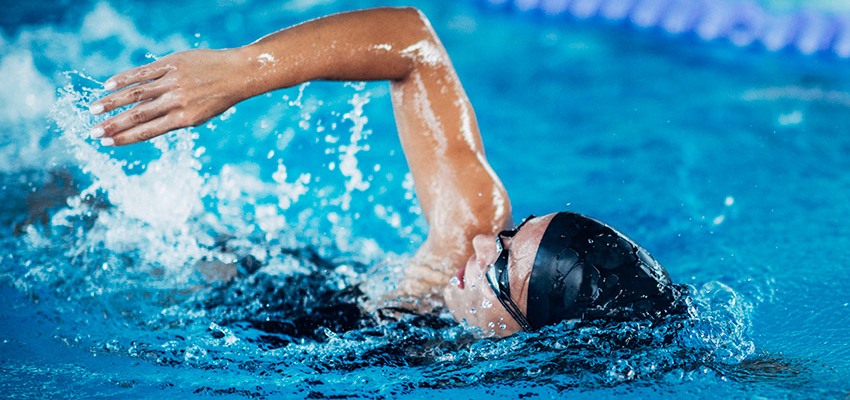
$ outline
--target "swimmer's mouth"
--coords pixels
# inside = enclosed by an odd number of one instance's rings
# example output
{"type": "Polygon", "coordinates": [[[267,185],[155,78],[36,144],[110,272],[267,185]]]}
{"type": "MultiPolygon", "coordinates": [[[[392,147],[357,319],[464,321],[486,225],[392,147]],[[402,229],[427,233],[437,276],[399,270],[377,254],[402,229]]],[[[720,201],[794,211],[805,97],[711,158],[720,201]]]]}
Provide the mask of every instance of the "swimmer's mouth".
{"type": "Polygon", "coordinates": [[[466,265],[463,265],[458,271],[455,275],[456,276],[454,277],[458,279],[458,283],[457,287],[460,289],[464,289],[464,282],[466,267],[466,265]]]}

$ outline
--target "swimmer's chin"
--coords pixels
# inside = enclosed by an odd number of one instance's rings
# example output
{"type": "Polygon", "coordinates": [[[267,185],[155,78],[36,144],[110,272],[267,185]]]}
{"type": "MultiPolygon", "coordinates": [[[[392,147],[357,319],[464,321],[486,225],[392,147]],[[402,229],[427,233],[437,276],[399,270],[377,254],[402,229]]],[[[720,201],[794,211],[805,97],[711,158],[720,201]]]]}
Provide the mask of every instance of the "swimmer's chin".
{"type": "Polygon", "coordinates": [[[457,295],[459,295],[460,289],[447,283],[444,288],[442,294],[443,301],[446,307],[449,311],[455,320],[459,323],[463,323],[464,317],[459,311],[461,308],[458,299],[457,295]]]}
{"type": "Polygon", "coordinates": [[[449,284],[444,287],[443,294],[444,304],[456,322],[475,335],[476,337],[483,338],[498,336],[490,332],[475,322],[477,318],[466,311],[472,307],[467,304],[463,304],[461,295],[462,289],[453,285],[449,284]]]}

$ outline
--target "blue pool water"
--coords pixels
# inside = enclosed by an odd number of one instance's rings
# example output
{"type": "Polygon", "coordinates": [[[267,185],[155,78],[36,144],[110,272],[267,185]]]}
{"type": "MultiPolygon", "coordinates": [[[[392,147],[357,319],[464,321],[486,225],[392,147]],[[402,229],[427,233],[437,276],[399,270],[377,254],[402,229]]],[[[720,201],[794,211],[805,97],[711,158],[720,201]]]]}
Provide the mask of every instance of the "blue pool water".
{"type": "MultiPolygon", "coordinates": [[[[265,397],[269,398],[602,397],[847,398],[850,367],[850,227],[849,135],[850,77],[845,59],[710,42],[599,20],[552,19],[472,2],[417,2],[440,34],[476,110],[488,157],[512,195],[515,217],[564,209],[586,213],[618,227],[649,249],[677,282],[691,286],[689,318],[656,327],[634,324],[574,329],[562,326],[500,340],[478,339],[445,316],[353,321],[316,319],[322,305],[377,311],[372,299],[390,290],[400,267],[426,234],[395,133],[386,83],[313,83],[249,100],[200,127],[167,136],[153,143],[108,150],[83,137],[96,120],[86,112],[86,104],[101,94],[100,83],[116,72],[180,49],[239,46],[277,29],[330,12],[399,2],[270,1],[228,2],[56,2],[42,13],[20,5],[0,21],[0,270],[0,395],[11,398],[265,397]],[[241,274],[231,284],[208,283],[201,272],[216,263],[238,263],[241,274]]],[[[799,6],[796,2],[765,1],[763,7],[780,12],[799,6]]],[[[850,11],[830,1],[828,12],[850,11]]]]}

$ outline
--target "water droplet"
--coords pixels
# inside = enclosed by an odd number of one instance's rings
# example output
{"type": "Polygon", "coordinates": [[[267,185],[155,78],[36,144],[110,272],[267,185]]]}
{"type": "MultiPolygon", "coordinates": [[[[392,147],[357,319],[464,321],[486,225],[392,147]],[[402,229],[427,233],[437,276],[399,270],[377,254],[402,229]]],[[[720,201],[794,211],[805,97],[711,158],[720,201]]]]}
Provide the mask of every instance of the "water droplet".
{"type": "Polygon", "coordinates": [[[486,309],[492,307],[492,302],[486,299],[482,301],[482,308],[486,309]]]}
{"type": "Polygon", "coordinates": [[[455,287],[459,286],[460,282],[459,278],[457,277],[452,277],[449,282],[451,286],[455,286],[455,287]]]}
{"type": "Polygon", "coordinates": [[[493,328],[495,326],[495,322],[492,322],[492,321],[488,323],[488,327],[493,328]]]}
{"type": "Polygon", "coordinates": [[[477,309],[473,307],[470,310],[470,311],[472,314],[476,314],[477,313],[477,309]]]}
{"type": "Polygon", "coordinates": [[[501,330],[505,330],[507,328],[506,324],[500,324],[499,327],[501,330]]]}

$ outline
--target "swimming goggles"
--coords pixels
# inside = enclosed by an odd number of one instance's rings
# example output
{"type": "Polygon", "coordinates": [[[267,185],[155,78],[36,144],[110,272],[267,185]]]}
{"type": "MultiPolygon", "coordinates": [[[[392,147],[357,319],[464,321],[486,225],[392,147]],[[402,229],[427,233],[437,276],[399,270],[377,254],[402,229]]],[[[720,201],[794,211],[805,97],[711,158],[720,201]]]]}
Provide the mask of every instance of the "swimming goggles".
{"type": "Polygon", "coordinates": [[[508,260],[510,251],[505,245],[505,240],[514,236],[522,227],[525,223],[534,218],[534,215],[531,215],[524,220],[515,229],[501,231],[497,236],[496,243],[496,248],[499,253],[498,257],[494,263],[490,265],[486,273],[486,277],[489,284],[499,301],[512,317],[520,326],[524,331],[528,331],[532,330],[525,316],[511,298],[510,293],[508,266],[508,260]]]}

